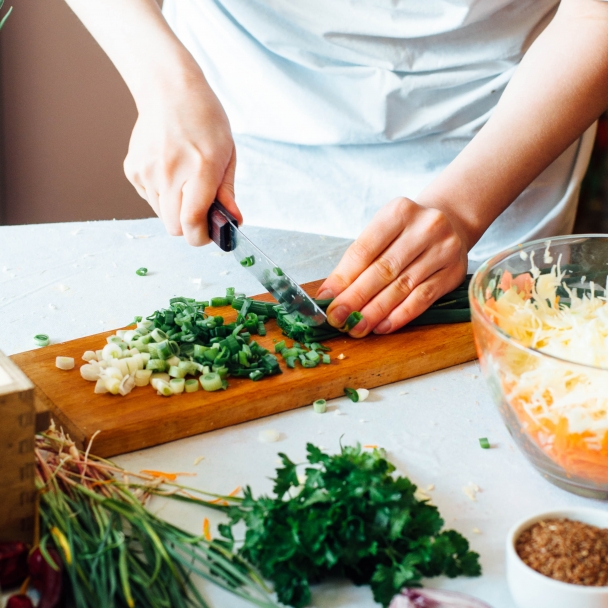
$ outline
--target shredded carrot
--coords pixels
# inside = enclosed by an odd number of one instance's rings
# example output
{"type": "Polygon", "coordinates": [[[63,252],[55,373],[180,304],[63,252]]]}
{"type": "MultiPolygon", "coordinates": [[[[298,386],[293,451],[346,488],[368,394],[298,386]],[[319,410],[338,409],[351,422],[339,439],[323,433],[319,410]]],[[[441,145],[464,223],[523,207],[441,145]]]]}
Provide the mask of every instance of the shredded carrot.
{"type": "Polygon", "coordinates": [[[140,473],[149,475],[157,478],[161,478],[167,481],[175,481],[178,476],[196,476],[196,473],[179,472],[175,473],[169,473],[160,471],[150,470],[141,470],[140,473]]]}
{"type": "MultiPolygon", "coordinates": [[[[227,506],[228,506],[229,503],[225,501],[223,497],[218,497],[218,498],[208,501],[206,501],[210,504],[221,504],[227,506]]],[[[235,489],[230,492],[227,496],[232,497],[237,495],[240,491],[241,490],[241,486],[237,486],[235,489]]]]}
{"type": "Polygon", "coordinates": [[[203,534],[204,536],[207,541],[211,541],[212,539],[210,531],[210,523],[208,518],[204,518],[203,525],[203,534]]]}
{"type": "Polygon", "coordinates": [[[362,447],[369,449],[377,449],[378,446],[375,444],[366,444],[362,447]]]}

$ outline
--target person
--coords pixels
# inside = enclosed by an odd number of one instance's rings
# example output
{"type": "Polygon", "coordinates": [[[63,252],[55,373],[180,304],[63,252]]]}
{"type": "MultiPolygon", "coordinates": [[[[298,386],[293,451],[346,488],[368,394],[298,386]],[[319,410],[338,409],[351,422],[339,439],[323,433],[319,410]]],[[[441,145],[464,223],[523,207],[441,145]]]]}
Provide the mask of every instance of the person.
{"type": "Polygon", "coordinates": [[[339,327],[351,311],[360,310],[364,319],[350,332],[354,337],[395,331],[424,311],[433,301],[462,283],[469,259],[473,265],[510,245],[572,231],[580,183],[589,159],[596,121],[608,104],[608,2],[602,0],[165,0],[162,13],[154,0],[66,0],[116,65],[135,99],[138,114],[125,163],[126,176],[163,221],[170,235],[182,235],[194,247],[208,243],[207,210],[216,197],[239,219],[254,224],[357,238],[319,290],[319,297],[335,299],[328,311],[329,322],[339,327]]]}

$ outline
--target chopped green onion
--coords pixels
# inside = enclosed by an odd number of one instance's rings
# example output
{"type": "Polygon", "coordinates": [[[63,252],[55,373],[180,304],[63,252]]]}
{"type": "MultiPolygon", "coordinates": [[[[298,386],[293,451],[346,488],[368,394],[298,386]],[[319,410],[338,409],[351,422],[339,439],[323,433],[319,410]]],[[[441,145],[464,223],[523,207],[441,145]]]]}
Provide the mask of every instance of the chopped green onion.
{"type": "Polygon", "coordinates": [[[339,330],[343,332],[348,332],[354,328],[363,318],[363,315],[357,311],[353,311],[347,318],[343,326],[339,330]]]}
{"type": "Polygon", "coordinates": [[[163,331],[157,328],[156,328],[151,332],[151,336],[154,341],[158,343],[167,340],[168,338],[167,334],[163,331]]]}
{"type": "Polygon", "coordinates": [[[185,392],[188,393],[197,392],[199,387],[199,383],[197,379],[189,379],[185,381],[185,392]]]}
{"type": "Polygon", "coordinates": [[[42,347],[49,345],[50,341],[49,336],[45,334],[38,334],[34,336],[34,341],[37,346],[42,347]]]}
{"type": "Polygon", "coordinates": [[[314,400],[313,407],[315,412],[318,413],[325,413],[327,409],[327,403],[325,399],[319,399],[315,401],[314,400]]]}
{"type": "Polygon", "coordinates": [[[286,344],[285,340],[280,340],[282,341],[277,342],[274,347],[275,353],[279,353],[286,348],[286,344]]]}
{"type": "Polygon", "coordinates": [[[354,402],[358,402],[359,400],[359,395],[356,389],[346,387],[344,390],[345,395],[352,401],[354,402]]]}
{"type": "Polygon", "coordinates": [[[490,449],[491,446],[487,438],[483,437],[484,438],[479,438],[479,443],[481,448],[484,449],[490,449]]]}
{"type": "Polygon", "coordinates": [[[222,388],[222,379],[219,374],[215,372],[211,372],[200,377],[200,382],[203,389],[210,392],[218,390],[222,388]]]}
{"type": "Polygon", "coordinates": [[[135,316],[134,321],[134,323],[138,323],[142,322],[142,318],[143,319],[141,316],[135,316]]]}
{"type": "Polygon", "coordinates": [[[144,276],[147,274],[148,270],[147,268],[143,267],[140,268],[136,270],[136,274],[139,276],[144,276]]]}
{"type": "Polygon", "coordinates": [[[329,364],[331,363],[331,359],[329,354],[323,354],[322,359],[323,364],[329,364]]]}
{"type": "Polygon", "coordinates": [[[180,394],[184,392],[185,384],[185,380],[182,378],[172,378],[169,383],[171,389],[174,394],[180,394]]]}
{"type": "Polygon", "coordinates": [[[254,265],[255,264],[255,260],[254,256],[247,256],[240,261],[240,264],[244,267],[250,267],[254,265]]]}
{"type": "Polygon", "coordinates": [[[256,381],[262,379],[264,376],[264,372],[260,371],[261,370],[257,370],[255,371],[250,373],[249,376],[251,380],[256,381]]]}
{"type": "Polygon", "coordinates": [[[212,307],[219,307],[226,306],[230,304],[230,302],[227,298],[223,297],[213,297],[215,298],[211,298],[210,303],[212,307]]]}
{"type": "Polygon", "coordinates": [[[278,267],[274,267],[276,268],[273,268],[273,272],[278,276],[284,276],[284,274],[282,270],[278,267]]]}
{"type": "Polygon", "coordinates": [[[61,356],[57,356],[56,359],[56,367],[60,369],[65,371],[70,370],[74,368],[75,364],[74,358],[61,356]]]}

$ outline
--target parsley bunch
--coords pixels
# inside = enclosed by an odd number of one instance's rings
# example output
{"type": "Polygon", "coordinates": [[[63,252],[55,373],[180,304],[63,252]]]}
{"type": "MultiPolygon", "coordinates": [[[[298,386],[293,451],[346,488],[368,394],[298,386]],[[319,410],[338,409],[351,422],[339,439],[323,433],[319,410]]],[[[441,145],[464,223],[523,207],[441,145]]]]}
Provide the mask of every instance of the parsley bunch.
{"type": "Polygon", "coordinates": [[[468,541],[454,530],[442,531],[443,523],[437,508],[415,498],[416,487],[408,478],[392,476],[395,468],[380,451],[362,452],[360,446],[342,448],[339,454],[330,457],[312,444],[307,444],[306,480],[301,484],[296,473],[296,465],[284,454],[280,454],[283,466],[277,469],[274,484],[275,497],[253,498],[250,487],[246,489],[242,503],[228,509],[230,524],[220,526],[220,533],[233,545],[232,527],[242,521],[246,526],[245,540],[238,553],[259,569],[263,576],[273,582],[278,598],[282,603],[298,608],[306,606],[311,600],[310,585],[332,575],[346,576],[356,584],[370,584],[376,601],[386,608],[393,597],[405,586],[418,586],[421,578],[444,574],[450,577],[461,575],[478,576],[481,572],[477,554],[470,551],[468,541]]]}

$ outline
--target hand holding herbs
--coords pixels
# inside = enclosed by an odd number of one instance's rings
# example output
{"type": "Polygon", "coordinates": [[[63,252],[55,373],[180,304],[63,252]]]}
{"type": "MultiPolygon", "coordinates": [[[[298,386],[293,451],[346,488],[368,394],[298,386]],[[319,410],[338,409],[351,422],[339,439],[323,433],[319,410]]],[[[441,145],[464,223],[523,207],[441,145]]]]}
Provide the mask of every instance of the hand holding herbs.
{"type": "Polygon", "coordinates": [[[481,572],[477,554],[470,551],[468,541],[454,530],[441,530],[444,524],[436,507],[415,498],[416,487],[408,478],[394,477],[395,468],[380,451],[362,452],[360,447],[343,447],[338,455],[331,456],[309,443],[305,479],[301,484],[296,473],[297,467],[286,455],[280,454],[283,463],[274,480],[274,497],[254,498],[248,487],[240,504],[227,508],[231,524],[219,526],[230,547],[234,546],[233,527],[243,521],[247,530],[238,554],[259,569],[262,575],[273,583],[279,602],[298,608],[308,605],[311,599],[310,585],[333,575],[345,576],[357,584],[371,584],[375,600],[386,608],[394,596],[405,586],[417,586],[422,578],[443,575],[454,577],[461,575],[478,576],[481,572]]]}

